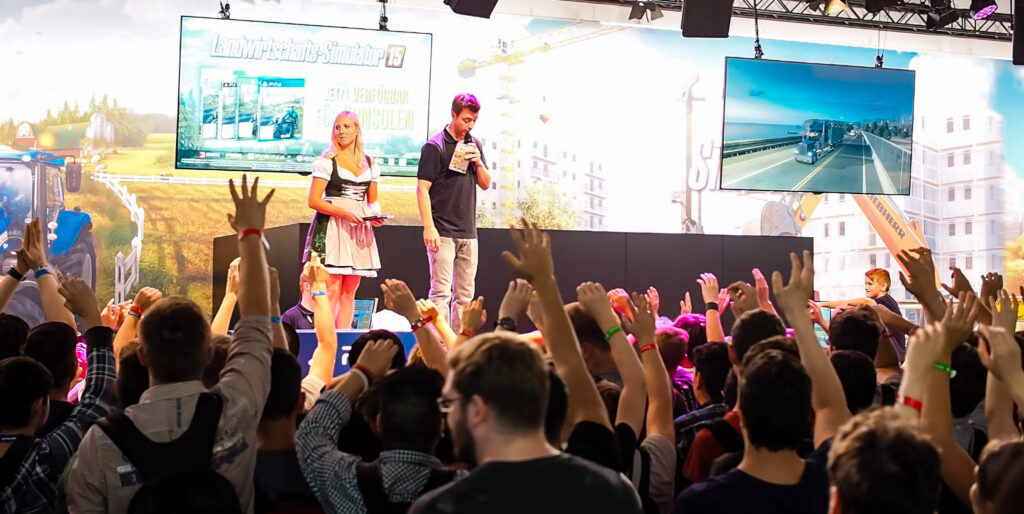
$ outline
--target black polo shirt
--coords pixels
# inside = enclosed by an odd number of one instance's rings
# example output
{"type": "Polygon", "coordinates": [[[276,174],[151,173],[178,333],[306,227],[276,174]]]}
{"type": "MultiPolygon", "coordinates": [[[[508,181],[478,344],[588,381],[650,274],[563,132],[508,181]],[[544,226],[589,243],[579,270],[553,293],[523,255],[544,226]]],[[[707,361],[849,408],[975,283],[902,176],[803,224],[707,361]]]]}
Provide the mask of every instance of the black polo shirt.
{"type": "MultiPolygon", "coordinates": [[[[457,239],[473,239],[477,237],[476,226],[477,171],[475,163],[471,163],[465,175],[448,169],[458,141],[451,135],[447,127],[422,146],[417,178],[431,183],[429,194],[434,224],[440,236],[457,239]]],[[[481,160],[487,165],[483,153],[483,146],[477,138],[472,139],[481,152],[481,160]]]]}

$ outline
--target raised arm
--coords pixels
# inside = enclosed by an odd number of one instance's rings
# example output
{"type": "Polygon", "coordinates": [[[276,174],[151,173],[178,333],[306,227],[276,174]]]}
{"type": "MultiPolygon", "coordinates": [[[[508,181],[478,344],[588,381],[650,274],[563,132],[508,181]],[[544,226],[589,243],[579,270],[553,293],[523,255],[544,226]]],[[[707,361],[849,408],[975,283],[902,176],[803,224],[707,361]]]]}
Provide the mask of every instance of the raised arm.
{"type": "MultiPolygon", "coordinates": [[[[1024,401],[1024,393],[1022,386],[1024,382],[1019,376],[1024,374],[1024,369],[1014,363],[1020,363],[1020,350],[1015,340],[1008,335],[1013,334],[1016,325],[1019,302],[1016,298],[1009,299],[1003,291],[998,307],[991,296],[987,300],[993,319],[992,326],[1003,330],[997,335],[989,331],[979,342],[979,352],[982,362],[989,369],[985,399],[985,413],[990,440],[1008,440],[1020,438],[1020,434],[1014,419],[1014,393],[1008,384],[1013,384],[1017,395],[1024,401]],[[1001,377],[1006,377],[1009,382],[1004,382],[1001,377]]],[[[1024,405],[1023,401],[1017,405],[1024,405]]]]}
{"type": "Polygon", "coordinates": [[[792,265],[789,283],[784,286],[781,273],[777,271],[773,272],[772,279],[776,300],[794,331],[802,362],[812,382],[812,404],[815,413],[814,436],[815,447],[834,436],[838,430],[851,416],[845,398],[841,383],[832,365],[820,346],[807,310],[807,301],[812,297],[814,272],[811,252],[804,250],[802,260],[793,252],[790,256],[792,265]]]}
{"type": "Polygon", "coordinates": [[[721,310],[728,306],[718,304],[721,290],[719,286],[717,277],[711,273],[702,273],[697,281],[701,288],[702,297],[705,304],[706,323],[707,341],[725,341],[725,333],[721,322],[720,315],[721,310]]]}
{"type": "MultiPolygon", "coordinates": [[[[643,426],[646,392],[646,386],[643,368],[636,353],[619,324],[619,319],[611,308],[606,291],[600,283],[584,282],[577,287],[578,300],[585,312],[595,320],[601,331],[605,334],[611,350],[611,354],[622,380],[622,387],[619,399],[615,424],[626,424],[632,429],[634,434],[639,435],[643,426]]],[[[629,327],[629,318],[636,315],[631,313],[631,316],[624,316],[624,322],[629,327]]]]}
{"type": "Polygon", "coordinates": [[[312,357],[309,374],[319,379],[325,384],[329,383],[332,379],[337,357],[337,337],[332,310],[326,291],[329,272],[321,263],[319,255],[313,251],[309,261],[303,266],[303,272],[310,287],[310,291],[317,294],[312,296],[314,303],[314,310],[313,323],[318,343],[312,357]]]}
{"type": "Polygon", "coordinates": [[[57,276],[47,266],[46,247],[39,219],[35,218],[32,222],[27,225],[22,249],[17,251],[17,257],[19,261],[23,260],[29,268],[35,270],[34,274],[37,284],[42,305],[47,321],[56,321],[66,323],[77,331],[77,327],[73,314],[66,308],[64,299],[58,292],[59,285],[57,276]]]}
{"type": "MultiPolygon", "coordinates": [[[[123,348],[136,338],[138,326],[142,315],[154,304],[162,298],[162,293],[157,289],[149,287],[143,287],[136,295],[132,303],[132,306],[116,334],[113,344],[113,351],[115,356],[119,356],[123,348]]],[[[119,366],[119,361],[115,361],[119,366]]]]}
{"type": "Polygon", "coordinates": [[[922,247],[912,251],[902,250],[896,257],[909,276],[900,271],[900,279],[906,290],[915,296],[923,307],[928,321],[934,322],[942,319],[945,308],[945,304],[936,287],[936,273],[930,250],[922,247]]]}
{"type": "Polygon", "coordinates": [[[511,229],[512,238],[517,250],[518,257],[511,252],[505,250],[502,255],[518,274],[530,282],[537,294],[543,310],[544,325],[542,333],[558,374],[565,383],[569,398],[569,403],[574,413],[573,425],[582,421],[593,421],[611,429],[607,412],[592,378],[585,365],[577,338],[564,307],[555,277],[549,236],[536,226],[523,219],[523,230],[511,229]]]}
{"type": "Polygon", "coordinates": [[[278,270],[272,266],[268,266],[267,270],[270,289],[270,311],[271,321],[272,343],[274,347],[289,350],[287,339],[287,335],[281,320],[280,295],[280,282],[278,270]]]}
{"type": "Polygon", "coordinates": [[[30,266],[24,262],[24,260],[19,252],[16,262],[11,269],[0,281],[0,313],[4,310],[17,291],[19,284],[31,270],[30,266]]]}
{"type": "Polygon", "coordinates": [[[414,297],[408,287],[403,281],[395,279],[387,279],[381,286],[381,290],[385,294],[387,303],[392,306],[393,310],[404,317],[410,322],[416,339],[426,365],[446,376],[448,371],[447,352],[445,347],[428,327],[430,320],[421,317],[414,297]]]}
{"type": "Polygon", "coordinates": [[[644,296],[634,293],[633,298],[635,309],[633,316],[634,322],[624,321],[628,331],[633,334],[640,352],[648,402],[646,421],[646,431],[648,435],[656,434],[664,437],[675,445],[675,432],[673,423],[672,408],[671,383],[666,368],[656,344],[655,320],[657,316],[651,309],[644,296]]]}
{"type": "Polygon", "coordinates": [[[416,304],[422,318],[432,318],[431,323],[433,326],[445,347],[450,350],[455,346],[459,335],[455,333],[448,322],[439,312],[435,304],[430,299],[418,299],[416,304]]]}
{"type": "Polygon", "coordinates": [[[229,266],[224,297],[211,323],[211,333],[226,334],[230,329],[230,321],[238,300],[238,296],[239,276],[238,269],[240,258],[235,258],[229,266]]]}

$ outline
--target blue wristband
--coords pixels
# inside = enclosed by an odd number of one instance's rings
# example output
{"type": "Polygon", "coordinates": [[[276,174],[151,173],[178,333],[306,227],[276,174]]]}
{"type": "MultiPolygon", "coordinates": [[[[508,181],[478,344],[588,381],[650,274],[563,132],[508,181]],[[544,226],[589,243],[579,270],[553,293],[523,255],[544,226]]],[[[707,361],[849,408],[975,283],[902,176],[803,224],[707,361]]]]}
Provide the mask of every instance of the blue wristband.
{"type": "Polygon", "coordinates": [[[281,323],[282,321],[281,317],[277,316],[273,316],[270,318],[270,322],[273,323],[281,323]]]}
{"type": "Polygon", "coordinates": [[[35,271],[35,278],[38,279],[42,276],[48,274],[52,274],[50,270],[46,268],[42,268],[35,271]]]}
{"type": "Polygon", "coordinates": [[[322,296],[326,296],[327,295],[327,291],[313,291],[311,294],[312,297],[322,296]]]}

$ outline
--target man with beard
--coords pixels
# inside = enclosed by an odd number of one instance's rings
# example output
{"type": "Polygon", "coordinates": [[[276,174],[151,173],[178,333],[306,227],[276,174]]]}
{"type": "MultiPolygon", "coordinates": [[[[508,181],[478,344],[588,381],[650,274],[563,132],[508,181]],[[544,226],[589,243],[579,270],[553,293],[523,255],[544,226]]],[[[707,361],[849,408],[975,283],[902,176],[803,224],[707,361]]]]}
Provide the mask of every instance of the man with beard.
{"type": "MultiPolygon", "coordinates": [[[[576,512],[620,514],[641,513],[638,493],[621,475],[610,469],[561,452],[549,444],[543,431],[550,384],[547,369],[540,354],[530,343],[513,334],[498,332],[478,336],[455,348],[449,357],[450,369],[439,404],[451,429],[456,457],[476,467],[468,476],[425,495],[415,502],[409,512],[415,514],[486,512],[490,514],[530,513],[535,514],[576,512]]],[[[550,239],[535,226],[527,225],[523,232],[513,231],[513,238],[519,251],[519,259],[506,251],[505,256],[520,275],[529,279],[543,304],[561,307],[561,302],[551,260],[550,239]]],[[[572,338],[567,318],[559,321],[572,338]]]]}

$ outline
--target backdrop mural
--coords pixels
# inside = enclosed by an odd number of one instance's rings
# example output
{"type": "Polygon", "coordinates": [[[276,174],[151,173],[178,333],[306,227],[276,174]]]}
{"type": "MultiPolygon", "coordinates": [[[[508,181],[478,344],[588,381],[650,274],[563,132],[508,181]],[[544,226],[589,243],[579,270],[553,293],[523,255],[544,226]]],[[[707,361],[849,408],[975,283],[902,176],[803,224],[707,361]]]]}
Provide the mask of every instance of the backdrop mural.
{"type": "MultiPolygon", "coordinates": [[[[1024,146],[1004,143],[1024,139],[1024,71],[1005,61],[885,51],[885,66],[917,70],[912,149],[890,158],[913,159],[909,197],[718,191],[725,56],[750,56],[752,39],[682,40],[677,31],[497,15],[489,21],[460,17],[441,11],[394,8],[388,14],[406,30],[433,33],[429,119],[422,140],[446,126],[451,97],[459,91],[475,92],[484,106],[474,133],[484,141],[495,185],[479,197],[479,223],[498,227],[524,213],[547,227],[560,229],[727,234],[798,234],[815,237],[817,284],[823,300],[861,295],[863,271],[875,266],[898,272],[892,249],[926,245],[934,251],[939,269],[959,265],[976,284],[985,271],[1004,271],[1015,288],[1024,272],[1019,174],[1024,172],[1024,146]]],[[[55,259],[78,275],[92,265],[100,298],[127,297],[143,284],[191,297],[210,310],[212,238],[227,233],[225,183],[239,173],[174,169],[180,15],[212,15],[210,2],[146,2],[130,0],[28,2],[13,0],[0,17],[0,50],[9,79],[0,83],[0,178],[5,245],[17,245],[26,216],[46,217],[55,259]]],[[[247,18],[343,26],[376,21],[377,6],[261,1],[247,18]]],[[[768,58],[868,66],[875,62],[876,49],[762,40],[768,58]]],[[[277,188],[268,226],[308,221],[308,177],[289,173],[264,173],[261,180],[277,188]]],[[[418,224],[413,177],[384,177],[380,201],[400,224],[418,224]]],[[[893,296],[908,300],[896,281],[893,296]]]]}

